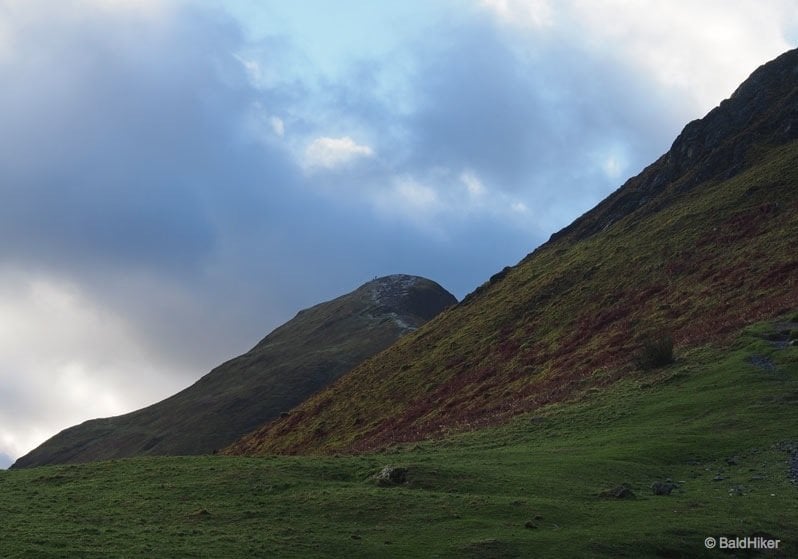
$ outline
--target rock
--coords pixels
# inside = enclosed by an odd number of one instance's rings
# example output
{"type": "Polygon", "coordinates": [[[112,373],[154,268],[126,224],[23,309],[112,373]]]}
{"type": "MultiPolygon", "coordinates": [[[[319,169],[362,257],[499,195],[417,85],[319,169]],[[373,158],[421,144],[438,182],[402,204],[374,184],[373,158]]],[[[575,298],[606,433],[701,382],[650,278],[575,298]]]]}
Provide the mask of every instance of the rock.
{"type": "Polygon", "coordinates": [[[527,521],[524,525],[525,528],[530,529],[535,529],[538,527],[531,521],[527,521]]]}
{"type": "Polygon", "coordinates": [[[203,508],[195,511],[189,515],[190,517],[199,519],[204,518],[206,518],[210,516],[210,512],[206,509],[203,508]]]}
{"type": "Polygon", "coordinates": [[[744,495],[744,490],[743,486],[739,485],[738,485],[731,487],[729,490],[729,495],[741,496],[744,495]]]}
{"type": "Polygon", "coordinates": [[[678,484],[674,483],[670,480],[666,480],[665,482],[654,482],[651,487],[653,494],[661,496],[666,495],[670,495],[673,490],[679,488],[678,484]]]}
{"type": "Polygon", "coordinates": [[[621,484],[613,488],[602,491],[598,496],[602,498],[613,499],[630,499],[635,498],[635,494],[632,491],[629,486],[625,484],[621,484]]]}
{"type": "Polygon", "coordinates": [[[738,458],[735,456],[731,457],[729,457],[725,459],[726,464],[730,466],[734,466],[738,465],[738,458]]]}
{"type": "Polygon", "coordinates": [[[758,368],[765,371],[772,372],[776,370],[776,366],[771,359],[765,356],[757,355],[751,355],[748,360],[749,363],[758,368]]]}
{"type": "Polygon", "coordinates": [[[798,77],[792,72],[798,53],[794,49],[758,69],[727,99],[701,119],[688,123],[673,143],[671,149],[641,173],[631,179],[598,206],[552,236],[551,241],[569,236],[573,241],[587,238],[600,232],[635,211],[649,211],[662,201],[661,194],[664,184],[678,185],[678,193],[688,192],[703,182],[712,179],[728,179],[738,174],[749,165],[750,153],[760,145],[776,145],[790,142],[798,136],[798,97],[793,94],[798,77]]]}
{"type": "Polygon", "coordinates": [[[722,481],[726,479],[725,477],[719,474],[715,476],[712,481],[722,481]]]}
{"type": "Polygon", "coordinates": [[[789,467],[788,476],[791,481],[798,484],[798,449],[791,452],[789,460],[789,467]]]}
{"type": "Polygon", "coordinates": [[[388,465],[382,468],[382,469],[374,478],[378,486],[390,486],[404,484],[407,480],[408,468],[396,467],[388,465]]]}

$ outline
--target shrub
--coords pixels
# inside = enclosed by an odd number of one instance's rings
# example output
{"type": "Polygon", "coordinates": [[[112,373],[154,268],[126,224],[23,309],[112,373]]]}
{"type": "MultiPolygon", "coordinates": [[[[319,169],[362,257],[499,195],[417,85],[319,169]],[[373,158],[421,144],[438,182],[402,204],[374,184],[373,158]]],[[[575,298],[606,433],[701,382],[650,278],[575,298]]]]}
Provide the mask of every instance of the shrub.
{"type": "Polygon", "coordinates": [[[656,337],[650,337],[645,340],[635,359],[635,363],[638,368],[644,371],[656,369],[670,364],[674,362],[673,345],[673,337],[669,334],[664,334],[656,337]]]}

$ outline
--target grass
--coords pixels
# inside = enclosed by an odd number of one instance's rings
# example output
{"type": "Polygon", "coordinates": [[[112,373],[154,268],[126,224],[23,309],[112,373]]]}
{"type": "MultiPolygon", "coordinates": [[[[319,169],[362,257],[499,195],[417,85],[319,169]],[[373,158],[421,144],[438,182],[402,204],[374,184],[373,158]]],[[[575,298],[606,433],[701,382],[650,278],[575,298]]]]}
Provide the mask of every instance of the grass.
{"type": "Polygon", "coordinates": [[[767,557],[798,556],[798,488],[788,480],[789,449],[798,449],[798,348],[768,340],[782,326],[760,323],[725,346],[705,346],[682,353],[674,365],[622,379],[604,390],[589,389],[577,400],[551,404],[504,425],[438,440],[391,447],[382,453],[352,456],[260,457],[223,456],[144,458],[0,472],[0,555],[4,557],[399,557],[719,557],[723,553],[702,546],[706,536],[769,534],[782,539],[780,550],[767,557]],[[378,487],[371,477],[387,464],[408,468],[408,483],[397,487],[378,487]],[[599,492],[626,483],[637,496],[627,500],[601,499],[599,492]],[[653,496],[650,484],[670,478],[680,485],[670,496],[653,496]]]}

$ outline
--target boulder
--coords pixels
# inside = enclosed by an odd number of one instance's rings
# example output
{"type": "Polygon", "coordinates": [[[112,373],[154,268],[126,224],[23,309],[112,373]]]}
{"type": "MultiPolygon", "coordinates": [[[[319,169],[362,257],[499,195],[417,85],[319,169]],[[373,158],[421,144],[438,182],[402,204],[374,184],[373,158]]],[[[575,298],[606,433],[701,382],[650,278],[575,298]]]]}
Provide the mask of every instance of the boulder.
{"type": "Polygon", "coordinates": [[[630,499],[635,498],[635,495],[629,486],[625,484],[621,484],[611,489],[603,490],[599,495],[599,497],[609,499],[630,499]]]}
{"type": "Polygon", "coordinates": [[[403,467],[398,467],[387,465],[380,472],[374,476],[377,486],[391,486],[405,484],[407,480],[408,469],[403,467]]]}
{"type": "Polygon", "coordinates": [[[653,483],[651,487],[653,494],[659,496],[670,495],[673,490],[679,488],[678,484],[674,483],[667,479],[664,483],[659,481],[653,483]]]}

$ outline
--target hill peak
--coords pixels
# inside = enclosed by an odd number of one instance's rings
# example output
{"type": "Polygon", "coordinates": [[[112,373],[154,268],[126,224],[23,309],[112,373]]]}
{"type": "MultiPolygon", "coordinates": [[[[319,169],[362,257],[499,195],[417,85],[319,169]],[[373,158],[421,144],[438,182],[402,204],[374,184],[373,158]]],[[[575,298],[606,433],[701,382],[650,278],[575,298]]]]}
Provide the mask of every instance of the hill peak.
{"type": "Polygon", "coordinates": [[[145,455],[204,454],[221,448],[293,407],[361,362],[389,346],[401,336],[414,330],[456,302],[456,298],[435,282],[421,277],[405,275],[393,275],[368,282],[352,292],[301,311],[291,320],[272,331],[248,352],[219,366],[184,390],[154,405],[122,416],[92,420],[63,431],[17,461],[15,467],[77,462],[145,455]]]}
{"type": "Polygon", "coordinates": [[[455,298],[449,294],[438,284],[428,279],[418,276],[399,274],[395,274],[377,278],[363,285],[360,289],[367,289],[373,301],[378,307],[390,313],[399,310],[403,310],[426,321],[434,317],[440,310],[441,305],[448,306],[457,302],[455,298]]]}

